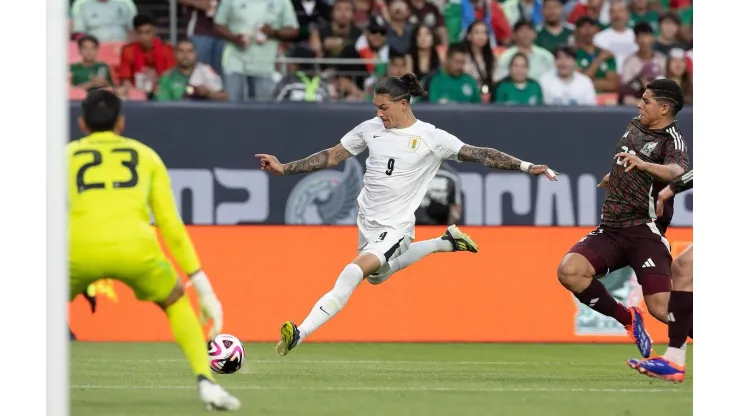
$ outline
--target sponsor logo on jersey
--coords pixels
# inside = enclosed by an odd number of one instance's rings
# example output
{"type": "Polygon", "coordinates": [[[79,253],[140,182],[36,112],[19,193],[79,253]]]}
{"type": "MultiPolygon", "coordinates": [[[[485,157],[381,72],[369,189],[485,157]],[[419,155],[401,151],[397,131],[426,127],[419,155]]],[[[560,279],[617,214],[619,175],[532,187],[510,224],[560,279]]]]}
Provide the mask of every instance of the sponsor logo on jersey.
{"type": "Polygon", "coordinates": [[[286,203],[285,218],[285,224],[355,224],[357,215],[357,207],[356,200],[362,188],[363,180],[363,167],[355,158],[345,160],[344,171],[334,170],[324,170],[311,173],[299,181],[291,191],[286,203]]]}
{"type": "Polygon", "coordinates": [[[418,149],[421,142],[421,137],[419,136],[410,136],[408,145],[408,149],[412,151],[416,151],[418,149]]]}
{"type": "Polygon", "coordinates": [[[654,150],[657,145],[657,142],[649,142],[644,145],[640,152],[643,155],[647,157],[651,157],[650,156],[654,150]]]}
{"type": "MultiPolygon", "coordinates": [[[[587,336],[590,335],[622,335],[626,334],[624,327],[617,321],[610,317],[604,316],[585,305],[580,303],[574,296],[573,298],[577,306],[577,310],[575,316],[575,334],[587,336]]],[[[601,281],[609,292],[618,301],[627,307],[640,305],[642,297],[642,292],[633,269],[629,267],[626,267],[607,274],[601,281]]]]}

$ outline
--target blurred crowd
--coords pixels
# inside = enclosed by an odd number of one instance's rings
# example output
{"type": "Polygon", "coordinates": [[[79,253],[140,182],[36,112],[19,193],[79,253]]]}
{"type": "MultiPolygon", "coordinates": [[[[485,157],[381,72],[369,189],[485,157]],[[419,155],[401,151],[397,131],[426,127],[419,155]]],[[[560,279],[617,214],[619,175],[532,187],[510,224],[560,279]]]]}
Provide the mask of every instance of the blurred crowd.
{"type": "Polygon", "coordinates": [[[665,76],[682,84],[688,105],[692,104],[693,15],[692,0],[178,0],[177,18],[187,22],[187,34],[171,44],[160,36],[170,27],[139,11],[143,3],[130,0],[73,0],[70,9],[70,97],[77,100],[94,88],[114,88],[122,97],[133,100],[296,101],[371,101],[373,86],[385,77],[412,72],[422,79],[429,94],[424,100],[434,103],[486,103],[502,105],[635,105],[649,81],[665,76]]]}

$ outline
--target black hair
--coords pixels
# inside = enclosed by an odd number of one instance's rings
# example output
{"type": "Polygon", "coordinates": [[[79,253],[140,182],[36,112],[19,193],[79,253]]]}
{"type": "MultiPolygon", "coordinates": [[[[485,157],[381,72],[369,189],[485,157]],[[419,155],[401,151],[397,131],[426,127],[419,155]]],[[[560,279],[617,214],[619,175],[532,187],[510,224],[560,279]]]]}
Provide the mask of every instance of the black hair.
{"type": "Polygon", "coordinates": [[[636,37],[640,35],[645,34],[654,35],[654,31],[652,27],[649,23],[645,22],[641,22],[636,24],[633,30],[636,37]]]}
{"type": "Polygon", "coordinates": [[[399,58],[404,58],[405,60],[405,56],[406,55],[394,48],[389,48],[388,57],[389,61],[399,58]]]}
{"type": "Polygon", "coordinates": [[[548,2],[550,2],[548,1],[556,2],[561,5],[563,5],[563,1],[561,0],[544,0],[542,1],[543,5],[548,2]]]}
{"type": "Polygon", "coordinates": [[[408,101],[413,97],[425,97],[427,94],[422,85],[413,73],[407,73],[400,78],[396,77],[389,77],[380,82],[376,87],[374,93],[380,95],[390,95],[391,101],[398,101],[404,99],[408,101]]]}
{"type": "Polygon", "coordinates": [[[82,48],[83,44],[86,42],[91,42],[93,43],[95,47],[99,47],[99,40],[95,37],[91,35],[85,35],[81,37],[77,40],[77,42],[78,48],[82,48]]]}
{"type": "Polygon", "coordinates": [[[534,31],[536,30],[534,25],[530,20],[524,19],[520,19],[520,20],[516,22],[513,28],[513,32],[516,32],[525,27],[527,27],[534,31]]]}
{"type": "Polygon", "coordinates": [[[647,84],[646,89],[652,91],[657,101],[668,104],[671,109],[671,115],[675,117],[684,105],[684,93],[680,85],[675,81],[663,78],[665,79],[657,79],[647,84]]]}
{"type": "Polygon", "coordinates": [[[597,20],[589,16],[580,16],[575,22],[575,28],[579,28],[587,24],[589,24],[595,26],[599,26],[599,24],[597,20]]]}
{"type": "Polygon", "coordinates": [[[136,29],[140,28],[141,26],[150,25],[154,26],[154,20],[150,15],[144,14],[139,14],[133,18],[133,27],[136,29]]]}
{"type": "Polygon", "coordinates": [[[561,45],[557,47],[556,47],[553,53],[556,58],[557,58],[558,54],[561,53],[565,54],[570,57],[574,59],[576,59],[576,52],[574,48],[570,46],[565,45],[561,45]]]}
{"type": "Polygon", "coordinates": [[[509,68],[510,68],[516,58],[522,58],[524,59],[527,66],[528,68],[529,66],[529,60],[527,55],[521,52],[516,52],[512,57],[509,62],[509,68]]]}
{"type": "Polygon", "coordinates": [[[494,63],[495,60],[492,47],[490,43],[490,33],[488,33],[488,28],[483,21],[478,20],[472,23],[468,28],[465,38],[465,45],[471,60],[474,64],[479,73],[481,84],[488,85],[489,89],[492,89],[494,85],[493,79],[494,63]],[[473,52],[472,43],[468,40],[468,36],[476,25],[483,25],[486,29],[488,36],[485,44],[481,50],[481,54],[484,61],[485,73],[479,68],[473,52]]]}
{"type": "Polygon", "coordinates": [[[454,55],[460,53],[465,54],[469,51],[468,50],[465,44],[461,43],[454,43],[450,45],[449,46],[446,53],[447,60],[448,59],[450,58],[454,55]]]}
{"type": "Polygon", "coordinates": [[[90,131],[97,132],[112,131],[114,128],[121,113],[122,107],[121,99],[111,91],[101,89],[97,89],[88,93],[88,94],[81,104],[82,116],[85,123],[90,131]]]}
{"type": "Polygon", "coordinates": [[[409,50],[409,56],[411,57],[412,65],[412,71],[416,74],[421,74],[421,71],[419,63],[419,48],[417,43],[417,39],[419,32],[423,27],[429,30],[432,36],[433,42],[430,49],[429,63],[428,72],[431,73],[437,69],[440,65],[441,61],[436,47],[437,43],[437,39],[433,31],[429,27],[419,24],[413,29],[411,37],[411,42],[409,50]]]}

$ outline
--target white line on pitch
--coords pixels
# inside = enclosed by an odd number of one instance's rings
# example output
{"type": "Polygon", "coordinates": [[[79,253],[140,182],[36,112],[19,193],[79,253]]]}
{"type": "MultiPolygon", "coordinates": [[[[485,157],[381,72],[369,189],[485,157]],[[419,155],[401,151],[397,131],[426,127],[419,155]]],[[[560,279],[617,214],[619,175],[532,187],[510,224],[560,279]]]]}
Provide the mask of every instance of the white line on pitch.
{"type": "MultiPolygon", "coordinates": [[[[683,393],[690,397],[692,389],[684,389],[668,388],[662,389],[648,388],[644,389],[632,388],[552,388],[480,387],[443,387],[425,386],[403,387],[365,387],[361,386],[353,387],[299,387],[242,385],[228,386],[228,390],[288,390],[311,391],[360,391],[415,392],[533,392],[541,392],[545,393],[554,392],[583,392],[606,393],[683,393]]],[[[183,386],[163,385],[141,386],[106,385],[71,385],[70,388],[82,390],[86,389],[115,390],[194,390],[196,386],[183,386]]]]}
{"type": "MultiPolygon", "coordinates": [[[[525,361],[425,361],[418,360],[416,361],[408,360],[293,360],[289,359],[281,360],[251,360],[247,358],[245,363],[274,364],[282,365],[291,363],[296,364],[353,364],[390,365],[394,364],[431,365],[552,365],[550,366],[565,365],[589,366],[598,365],[623,365],[623,363],[618,361],[612,362],[547,362],[525,361]]],[[[118,362],[125,363],[140,362],[138,363],[175,362],[186,362],[186,359],[121,359],[111,358],[101,359],[93,358],[91,359],[72,359],[71,361],[75,363],[97,362],[110,363],[114,363],[118,362]]]]}

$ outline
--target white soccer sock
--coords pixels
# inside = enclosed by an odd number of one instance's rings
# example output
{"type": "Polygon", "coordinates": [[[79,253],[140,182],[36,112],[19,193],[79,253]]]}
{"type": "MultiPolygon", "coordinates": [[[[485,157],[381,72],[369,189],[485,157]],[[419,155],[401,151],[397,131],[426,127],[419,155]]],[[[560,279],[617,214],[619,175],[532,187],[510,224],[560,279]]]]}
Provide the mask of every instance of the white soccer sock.
{"type": "Polygon", "coordinates": [[[680,348],[668,347],[663,357],[667,360],[672,362],[680,366],[685,366],[685,361],[687,344],[686,343],[680,348]]]}
{"type": "Polygon", "coordinates": [[[449,252],[453,251],[453,246],[451,242],[440,238],[437,238],[413,243],[412,243],[407,251],[389,262],[392,274],[407,267],[428,255],[437,252],[449,252]]]}
{"type": "Polygon", "coordinates": [[[363,278],[363,274],[362,269],[357,265],[352,263],[347,265],[339,276],[333,289],[324,295],[315,305],[307,317],[299,327],[300,335],[299,343],[334,316],[344,307],[353,291],[361,282],[363,278]]]}

